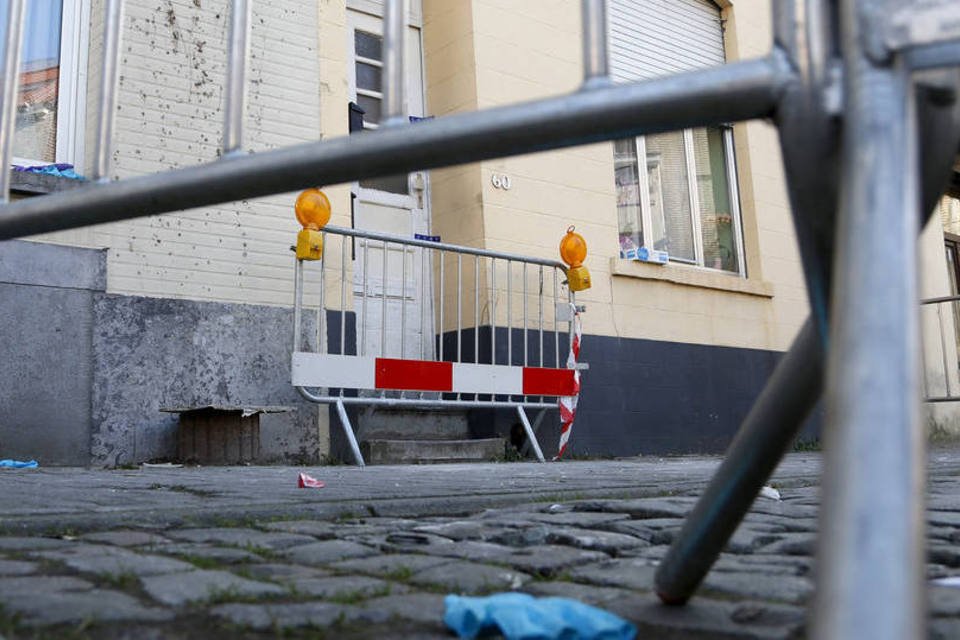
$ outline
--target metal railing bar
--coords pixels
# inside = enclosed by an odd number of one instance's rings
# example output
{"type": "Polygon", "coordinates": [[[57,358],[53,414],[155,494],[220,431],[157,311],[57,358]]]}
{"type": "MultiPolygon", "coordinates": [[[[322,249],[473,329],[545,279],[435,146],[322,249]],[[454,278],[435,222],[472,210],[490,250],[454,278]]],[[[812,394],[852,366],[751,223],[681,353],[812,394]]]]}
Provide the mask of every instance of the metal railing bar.
{"type": "Polygon", "coordinates": [[[408,249],[406,245],[402,245],[402,254],[401,301],[401,313],[400,358],[406,358],[405,349],[406,323],[406,291],[407,269],[406,259],[408,249]]]}
{"type": "Polygon", "coordinates": [[[358,332],[360,335],[360,342],[359,355],[365,355],[366,351],[366,333],[365,328],[368,318],[367,313],[368,289],[369,245],[369,240],[364,239],[362,242],[363,252],[363,267],[361,295],[362,295],[361,306],[361,312],[362,318],[358,320],[358,332]]]}
{"type": "Polygon", "coordinates": [[[295,258],[294,291],[293,345],[293,352],[300,352],[302,313],[303,272],[302,261],[295,258]]]}
{"type": "Polygon", "coordinates": [[[341,237],[341,266],[340,315],[340,351],[341,355],[346,355],[346,273],[347,251],[347,242],[345,237],[341,237]]]}
{"type": "Polygon", "coordinates": [[[345,405],[373,405],[391,407],[429,407],[446,406],[466,408],[481,408],[514,409],[518,406],[528,408],[549,409],[558,410],[558,403],[530,402],[481,401],[469,400],[439,400],[435,399],[368,397],[352,397],[326,396],[313,393],[303,387],[296,387],[301,394],[305,392],[310,395],[309,400],[319,404],[336,404],[341,402],[345,405]]]}
{"type": "Polygon", "coordinates": [[[388,127],[360,136],[344,136],[235,158],[230,162],[217,162],[22,200],[0,207],[0,240],[288,192],[309,186],[339,184],[357,180],[566,147],[644,134],[768,117],[774,113],[784,87],[793,81],[794,73],[778,51],[764,58],[728,64],[719,67],[558,97],[444,117],[405,126],[388,127]]]}
{"type": "Polygon", "coordinates": [[[435,250],[451,251],[466,255],[473,255],[527,263],[560,268],[565,271],[566,267],[561,261],[534,257],[511,253],[425,240],[421,240],[397,235],[331,225],[327,225],[323,228],[331,233],[380,241],[405,244],[435,250]]]}
{"type": "MultiPolygon", "coordinates": [[[[946,396],[951,396],[950,375],[949,364],[947,356],[947,345],[943,327],[942,309],[942,305],[937,305],[937,312],[941,349],[941,354],[946,386],[946,396]]],[[[924,370],[924,381],[926,385],[926,373],[924,370]]]]}
{"type": "Polygon", "coordinates": [[[382,100],[383,118],[380,124],[389,126],[403,123],[405,104],[405,75],[404,71],[407,4],[406,0],[384,0],[383,34],[383,96],[382,100]]]}
{"type": "Polygon", "coordinates": [[[381,290],[381,317],[380,321],[381,325],[381,336],[380,353],[381,357],[386,357],[386,326],[387,308],[386,304],[387,300],[387,267],[389,251],[388,241],[382,241],[382,266],[381,273],[382,277],[381,290]]]}
{"type": "Polygon", "coordinates": [[[589,89],[610,84],[609,71],[607,9],[605,0],[582,0],[581,6],[584,80],[583,87],[589,89]]]}
{"type": "Polygon", "coordinates": [[[327,235],[324,231],[321,235],[321,241],[324,248],[319,262],[320,278],[319,304],[317,314],[316,336],[315,351],[322,353],[326,353],[327,351],[324,328],[326,323],[326,295],[325,276],[327,264],[326,253],[326,243],[327,235]]]}
{"type": "Polygon", "coordinates": [[[228,46],[227,77],[224,116],[223,151],[224,157],[240,150],[243,142],[242,136],[246,97],[245,79],[248,62],[251,14],[251,0],[232,0],[231,19],[228,46]]]}
{"type": "Polygon", "coordinates": [[[559,330],[559,323],[557,311],[557,306],[559,302],[558,280],[557,269],[553,269],[553,307],[554,311],[553,315],[554,319],[554,331],[555,353],[555,367],[560,369],[560,353],[559,330]]]}
{"type": "Polygon", "coordinates": [[[458,253],[457,256],[457,362],[462,362],[462,283],[462,260],[463,254],[458,253]]]}
{"type": "Polygon", "coordinates": [[[438,329],[439,341],[438,361],[444,361],[444,314],[445,300],[444,296],[445,290],[445,274],[444,267],[445,259],[444,250],[438,251],[439,269],[439,290],[438,294],[439,314],[439,325],[438,329]]]}
{"type": "Polygon", "coordinates": [[[507,289],[507,349],[508,354],[507,365],[512,365],[513,361],[512,354],[512,261],[508,260],[506,269],[507,289]]]}
{"type": "Polygon", "coordinates": [[[491,273],[491,285],[489,289],[491,337],[491,364],[496,364],[496,300],[497,296],[496,287],[496,258],[490,259],[491,273]]]}
{"type": "Polygon", "coordinates": [[[25,7],[25,0],[9,0],[7,16],[7,26],[5,36],[3,78],[0,111],[2,117],[0,124],[0,170],[0,202],[8,202],[11,180],[11,167],[13,155],[13,145],[19,89],[20,69],[24,29],[25,7]]]}
{"type": "Polygon", "coordinates": [[[544,287],[543,266],[539,266],[539,282],[538,305],[539,344],[539,364],[541,368],[544,366],[544,309],[543,305],[544,287]]]}
{"type": "Polygon", "coordinates": [[[480,283],[480,255],[474,254],[475,258],[474,265],[474,321],[474,363],[479,363],[479,339],[480,317],[479,295],[480,283]]]}
{"type": "Polygon", "coordinates": [[[960,301],[960,295],[951,295],[949,296],[945,296],[932,298],[921,300],[920,305],[926,305],[949,302],[953,302],[960,301]]]}
{"type": "Polygon", "coordinates": [[[528,295],[527,282],[528,278],[527,267],[527,263],[524,263],[522,276],[523,280],[523,296],[522,313],[523,317],[522,321],[523,335],[523,347],[524,351],[523,364],[524,366],[528,366],[528,295]]]}
{"type": "Polygon", "coordinates": [[[111,145],[115,127],[119,78],[119,69],[123,13],[123,0],[108,0],[105,8],[103,52],[99,93],[99,109],[95,142],[93,178],[99,181],[109,181],[112,165],[111,145]]]}

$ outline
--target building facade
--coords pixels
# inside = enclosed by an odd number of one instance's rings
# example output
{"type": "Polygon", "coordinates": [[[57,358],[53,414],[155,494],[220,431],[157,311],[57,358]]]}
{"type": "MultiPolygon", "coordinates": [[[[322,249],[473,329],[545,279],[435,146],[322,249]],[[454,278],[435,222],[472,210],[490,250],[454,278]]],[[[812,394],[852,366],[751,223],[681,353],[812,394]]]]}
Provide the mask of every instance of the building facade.
{"type": "MultiPolygon", "coordinates": [[[[790,213],[775,127],[759,121],[630,139],[324,188],[333,202],[333,224],[404,235],[431,233],[450,243],[551,258],[570,224],[587,239],[593,286],[578,298],[586,306],[582,359],[589,362],[571,448],[580,454],[619,455],[722,451],[807,315],[806,293],[790,213]]],[[[291,411],[262,418],[262,459],[316,461],[336,448],[327,410],[300,401],[289,384],[295,193],[64,232],[0,245],[0,335],[11,355],[0,367],[0,378],[11,391],[0,402],[0,453],[64,463],[118,465],[174,455],[177,418],[162,408],[212,404],[289,406],[291,411]]],[[[578,0],[412,0],[407,22],[407,111],[414,116],[443,116],[572,92],[581,84],[580,8],[578,0]]],[[[366,130],[380,124],[382,3],[377,0],[279,0],[254,4],[244,149],[253,152],[351,134],[351,103],[362,110],[366,130]]],[[[125,4],[117,129],[112,148],[116,179],[216,160],[221,140],[228,3],[224,0],[128,0],[125,4]]],[[[16,136],[18,164],[70,163],[82,174],[90,165],[102,29],[100,0],[43,0],[31,5],[23,81],[29,84],[16,136]]],[[[610,56],[613,81],[626,82],[766,55],[772,45],[769,0],[609,0],[610,56]]],[[[924,234],[925,296],[947,293],[943,227],[939,220],[924,234]]],[[[323,285],[327,309],[356,308],[367,290],[358,287],[352,259],[347,283],[307,281],[308,306],[317,309],[323,285]]],[[[477,432],[510,429],[505,417],[479,413],[477,432]]],[[[505,305],[484,304],[486,326],[506,327],[505,305]]],[[[952,430],[952,412],[944,404],[930,420],[952,430]]],[[[485,284],[483,293],[489,300],[504,293],[485,284]]],[[[946,204],[943,219],[957,224],[946,204]]]]}

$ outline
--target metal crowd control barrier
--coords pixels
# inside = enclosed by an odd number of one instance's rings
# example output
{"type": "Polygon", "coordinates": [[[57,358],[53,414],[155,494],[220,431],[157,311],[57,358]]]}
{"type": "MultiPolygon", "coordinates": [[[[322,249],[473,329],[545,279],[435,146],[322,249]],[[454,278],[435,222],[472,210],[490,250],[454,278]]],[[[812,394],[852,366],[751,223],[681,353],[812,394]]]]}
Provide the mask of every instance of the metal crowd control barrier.
{"type": "Polygon", "coordinates": [[[422,408],[506,408],[515,410],[538,461],[545,460],[535,432],[547,410],[558,408],[558,396],[573,395],[573,373],[565,364],[576,308],[575,293],[565,286],[567,266],[556,261],[327,225],[323,230],[323,256],[318,262],[319,277],[316,351],[302,351],[304,273],[311,261],[296,259],[292,380],[296,389],[311,402],[334,405],[357,465],[365,465],[345,407],[349,405],[422,408]],[[348,333],[348,290],[354,290],[348,265],[354,255],[359,284],[355,344],[350,344],[348,333]],[[328,335],[326,290],[330,283],[340,283],[339,308],[331,311],[337,320],[333,340],[328,335]],[[526,414],[528,409],[539,410],[532,425],[526,414]]]}
{"type": "MultiPolygon", "coordinates": [[[[631,84],[608,83],[604,0],[583,0],[584,82],[580,90],[567,95],[404,125],[402,99],[403,0],[385,0],[384,101],[388,125],[365,135],[319,141],[251,155],[234,153],[207,164],[0,205],[0,240],[340,183],[633,136],[755,119],[770,119],[777,125],[812,316],[762,391],[716,475],[658,569],[655,588],[663,601],[681,604],[691,597],[824,388],[828,413],[817,587],[811,633],[814,638],[916,638],[924,636],[923,529],[923,438],[919,422],[920,385],[916,236],[945,186],[960,139],[960,4],[954,0],[773,0],[774,48],[769,56],[631,84]]],[[[119,0],[107,0],[96,175],[106,179],[119,49],[119,0]]],[[[9,1],[0,124],[0,160],[9,163],[18,83],[12,78],[23,30],[23,0],[9,1]]],[[[234,54],[250,40],[233,31],[228,72],[235,79],[247,56],[234,54]]],[[[228,106],[226,128],[235,132],[242,110],[228,106]]]]}
{"type": "Polygon", "coordinates": [[[925,402],[939,403],[960,401],[960,296],[953,295],[922,300],[921,305],[921,325],[923,332],[923,393],[925,402]]]}

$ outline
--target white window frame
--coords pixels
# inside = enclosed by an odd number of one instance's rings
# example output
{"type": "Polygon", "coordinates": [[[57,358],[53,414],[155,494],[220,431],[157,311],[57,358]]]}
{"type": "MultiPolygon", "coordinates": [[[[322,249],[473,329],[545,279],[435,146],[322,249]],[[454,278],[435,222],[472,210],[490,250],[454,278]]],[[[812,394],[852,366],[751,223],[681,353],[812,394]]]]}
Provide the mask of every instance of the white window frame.
{"type": "MultiPolygon", "coordinates": [[[[719,273],[747,277],[742,229],[742,215],[736,169],[732,125],[721,125],[723,135],[725,164],[729,189],[734,239],[737,253],[737,273],[705,266],[704,262],[702,228],[693,133],[692,129],[683,130],[684,149],[688,184],[688,193],[693,234],[695,259],[691,260],[670,255],[669,259],[671,263],[678,264],[719,273]]],[[[639,179],[641,224],[643,244],[649,251],[653,251],[653,224],[651,206],[649,196],[649,182],[645,136],[635,138],[635,146],[637,161],[637,171],[639,179]]]]}
{"type": "MultiPolygon", "coordinates": [[[[60,47],[60,65],[58,87],[56,143],[54,163],[72,163],[78,172],[82,171],[86,106],[87,69],[89,42],[90,0],[63,0],[60,47]]],[[[19,165],[49,164],[45,161],[14,156],[13,163],[19,165]]]]}

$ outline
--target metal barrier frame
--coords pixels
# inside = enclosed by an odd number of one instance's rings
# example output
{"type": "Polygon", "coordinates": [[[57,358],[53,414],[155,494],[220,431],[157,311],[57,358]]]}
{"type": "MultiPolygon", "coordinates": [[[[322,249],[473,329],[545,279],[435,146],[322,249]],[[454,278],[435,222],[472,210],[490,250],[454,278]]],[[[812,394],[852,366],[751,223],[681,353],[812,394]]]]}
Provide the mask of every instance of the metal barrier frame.
{"type": "MultiPolygon", "coordinates": [[[[522,265],[523,303],[522,319],[524,366],[528,365],[528,312],[527,268],[531,265],[540,268],[541,289],[538,293],[539,304],[536,327],[539,333],[539,365],[544,367],[544,309],[543,272],[545,268],[553,270],[553,331],[556,368],[566,368],[566,357],[560,353],[559,324],[566,321],[568,339],[572,342],[573,316],[577,309],[575,292],[567,288],[566,305],[571,311],[568,319],[561,318],[557,307],[561,291],[557,273],[566,276],[567,266],[558,261],[356,229],[327,225],[322,231],[323,257],[318,261],[321,275],[317,351],[326,352],[322,337],[325,333],[325,281],[327,236],[339,236],[342,241],[340,271],[341,294],[340,305],[340,355],[347,355],[345,335],[347,266],[346,249],[348,239],[360,239],[364,298],[361,305],[365,323],[367,302],[368,254],[371,241],[380,243],[384,252],[392,245],[399,245],[404,250],[401,302],[401,324],[406,321],[406,252],[409,246],[439,253],[439,292],[440,304],[437,331],[431,330],[430,341],[438,334],[439,340],[435,361],[462,362],[463,300],[462,256],[474,256],[474,360],[479,356],[480,302],[480,258],[489,258],[493,298],[490,311],[491,341],[491,364],[503,364],[496,362],[496,265],[498,260],[507,264],[507,341],[508,365],[513,365],[512,265],[522,265]],[[443,341],[444,329],[443,296],[445,292],[444,259],[446,253],[457,256],[456,284],[457,296],[457,350],[450,359],[444,357],[443,341]]],[[[385,391],[378,396],[347,396],[343,387],[337,395],[313,391],[303,386],[294,385],[299,394],[310,402],[335,406],[338,418],[356,464],[362,467],[365,463],[346,409],[347,405],[363,405],[393,408],[411,408],[512,409],[516,411],[535,456],[541,462],[545,461],[536,431],[547,410],[558,410],[557,398],[547,402],[547,396],[518,396],[511,396],[492,395],[485,401],[477,393],[472,400],[463,398],[459,392],[456,398],[445,398],[442,392],[435,398],[413,397],[388,397],[385,391]],[[526,413],[527,409],[540,410],[532,424],[526,413]]],[[[295,259],[293,354],[301,353],[304,278],[304,260],[295,259]]],[[[387,317],[386,310],[387,291],[385,254],[381,318],[381,357],[385,355],[384,350],[387,317]]],[[[362,336],[364,332],[358,320],[357,355],[365,355],[362,336]]],[[[433,264],[423,253],[423,276],[433,264]]],[[[401,327],[401,358],[405,353],[403,345],[404,331],[401,327]]]]}
{"type": "MultiPolygon", "coordinates": [[[[960,394],[954,395],[950,380],[947,339],[944,330],[942,306],[946,303],[955,303],[960,302],[960,295],[950,295],[921,300],[921,308],[929,306],[936,306],[941,358],[945,380],[945,396],[930,396],[929,383],[926,374],[926,367],[924,367],[923,378],[923,400],[927,403],[943,403],[960,401],[960,394]]],[[[959,308],[954,306],[955,317],[959,308]]],[[[955,335],[952,340],[956,341],[957,337],[955,335]]],[[[926,365],[926,360],[924,356],[924,365],[926,365]]]]}
{"type": "MultiPolygon", "coordinates": [[[[923,568],[923,439],[919,422],[919,351],[916,237],[919,228],[945,187],[960,136],[960,82],[954,69],[960,65],[960,4],[953,0],[772,0],[775,42],[770,56],[616,87],[608,82],[603,0],[584,0],[584,84],[574,94],[410,124],[399,118],[375,132],[250,155],[235,153],[206,165],[102,184],[0,206],[0,240],[333,184],[640,135],[761,118],[772,119],[778,126],[795,224],[812,314],[746,419],[725,460],[656,573],[656,591],[666,603],[683,603],[692,595],[825,387],[828,422],[816,600],[811,631],[814,638],[912,638],[925,636],[923,568]]],[[[22,32],[22,0],[11,0],[0,123],[0,157],[8,161],[18,86],[11,76],[22,32]]],[[[404,0],[385,0],[389,25],[385,30],[385,105],[390,116],[402,107],[402,29],[392,28],[404,0]]],[[[119,0],[107,0],[104,70],[116,70],[119,53],[119,0]]],[[[100,112],[109,120],[115,110],[114,73],[103,73],[100,112]]],[[[107,167],[111,126],[105,121],[98,130],[97,168],[107,167]]],[[[228,130],[243,109],[228,108],[228,130]]],[[[246,57],[230,54],[231,73],[246,57]]],[[[246,46],[248,39],[233,37],[229,47],[246,46]]]]}

